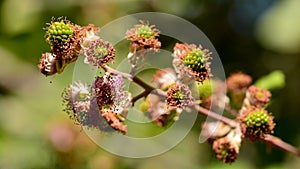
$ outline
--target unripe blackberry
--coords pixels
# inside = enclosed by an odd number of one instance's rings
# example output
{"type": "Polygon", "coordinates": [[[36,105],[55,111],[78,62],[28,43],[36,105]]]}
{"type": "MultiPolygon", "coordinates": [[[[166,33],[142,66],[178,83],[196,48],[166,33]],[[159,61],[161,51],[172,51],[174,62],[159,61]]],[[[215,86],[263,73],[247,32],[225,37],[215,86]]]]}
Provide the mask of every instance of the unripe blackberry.
{"type": "Polygon", "coordinates": [[[201,49],[197,48],[195,49],[194,49],[186,55],[186,56],[183,60],[183,64],[187,66],[193,70],[198,72],[206,68],[207,59],[204,52],[201,49]]]}
{"type": "Polygon", "coordinates": [[[275,125],[273,121],[273,116],[269,115],[267,111],[263,109],[256,109],[248,112],[241,116],[240,118],[242,122],[241,124],[242,128],[243,135],[251,140],[255,141],[256,140],[264,137],[265,134],[269,134],[273,133],[273,128],[274,130],[275,125]]]}
{"type": "Polygon", "coordinates": [[[201,45],[198,46],[198,47],[194,44],[189,44],[183,43],[185,44],[176,43],[174,47],[174,51],[173,56],[174,56],[173,65],[175,69],[175,70],[178,74],[178,78],[187,82],[192,79],[202,83],[203,82],[211,76],[210,71],[210,61],[209,63],[211,53],[208,49],[203,49],[201,45]]]}
{"type": "Polygon", "coordinates": [[[147,38],[154,37],[154,33],[151,28],[147,25],[141,25],[140,27],[136,29],[135,34],[136,35],[142,38],[149,39],[147,38]]]}
{"type": "Polygon", "coordinates": [[[267,114],[263,111],[257,110],[259,111],[255,111],[250,114],[245,118],[245,122],[247,126],[247,128],[251,129],[262,128],[262,129],[266,128],[267,125],[268,127],[269,119],[269,118],[267,114]]]}
{"type": "Polygon", "coordinates": [[[157,51],[159,50],[161,46],[161,42],[158,39],[159,33],[160,33],[158,29],[156,29],[154,25],[149,25],[149,23],[145,21],[140,21],[140,24],[137,24],[132,28],[126,32],[126,39],[130,41],[131,41],[130,52],[134,53],[140,50],[147,49],[155,51],[157,51]]]}
{"type": "Polygon", "coordinates": [[[68,21],[64,20],[62,20],[58,21],[52,22],[48,28],[46,28],[46,39],[48,43],[52,46],[56,45],[57,44],[61,45],[65,44],[68,40],[68,39],[72,38],[74,34],[74,30],[73,30],[71,25],[68,21]]]}

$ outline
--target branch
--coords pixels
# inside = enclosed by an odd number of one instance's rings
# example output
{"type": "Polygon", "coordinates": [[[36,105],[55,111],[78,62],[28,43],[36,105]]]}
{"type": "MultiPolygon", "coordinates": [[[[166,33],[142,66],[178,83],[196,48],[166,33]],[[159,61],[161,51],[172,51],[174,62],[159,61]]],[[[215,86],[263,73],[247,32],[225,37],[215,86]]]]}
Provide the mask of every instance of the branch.
{"type": "Polygon", "coordinates": [[[210,117],[216,120],[219,120],[225,124],[226,124],[232,127],[232,128],[236,128],[238,126],[238,122],[235,121],[226,117],[213,112],[202,107],[195,103],[194,106],[194,107],[198,112],[198,113],[203,115],[206,116],[210,117]]]}
{"type": "Polygon", "coordinates": [[[144,91],[131,99],[132,105],[133,106],[138,99],[139,101],[139,99],[147,96],[152,92],[148,90],[144,90],[144,91]]]}
{"type": "Polygon", "coordinates": [[[277,147],[281,149],[291,153],[299,157],[300,157],[300,153],[298,149],[289,144],[285,142],[279,138],[268,134],[267,136],[266,134],[263,140],[268,143],[277,147]]]}
{"type": "Polygon", "coordinates": [[[150,90],[151,91],[157,89],[153,87],[144,82],[136,76],[135,75],[132,79],[132,81],[144,88],[146,90],[150,90]]]}
{"type": "MultiPolygon", "coordinates": [[[[300,151],[296,148],[288,143],[285,142],[279,138],[275,136],[267,134],[262,140],[270,144],[283,150],[291,153],[297,156],[298,157],[300,157],[300,151]]],[[[224,123],[232,127],[233,128],[238,127],[239,123],[233,120],[215,113],[204,108],[198,105],[194,105],[195,109],[201,114],[212,118],[216,120],[219,120],[224,123]]]]}
{"type": "Polygon", "coordinates": [[[102,65],[101,67],[107,72],[118,75],[120,75],[129,80],[132,81],[133,78],[132,75],[131,75],[127,73],[121,72],[112,68],[107,65],[102,65]]]}
{"type": "MultiPolygon", "coordinates": [[[[136,96],[132,99],[132,104],[133,104],[138,100],[143,97],[145,97],[151,93],[152,91],[156,94],[162,96],[166,96],[165,92],[162,91],[158,89],[156,89],[144,82],[142,80],[135,76],[133,77],[132,75],[118,71],[106,65],[103,65],[102,68],[106,71],[113,74],[117,74],[122,76],[127,79],[134,82],[144,88],[145,90],[141,93],[136,96]]],[[[190,105],[194,108],[194,109],[198,111],[199,114],[210,117],[216,120],[218,120],[232,127],[233,128],[239,127],[239,123],[236,121],[223,116],[199,106],[198,103],[194,103],[190,105]]],[[[283,150],[291,153],[297,156],[298,157],[300,157],[300,151],[296,148],[280,139],[280,138],[267,134],[269,135],[265,135],[265,136],[262,140],[270,144],[283,150]]],[[[226,107],[226,110],[235,114],[230,107],[226,107]]]]}

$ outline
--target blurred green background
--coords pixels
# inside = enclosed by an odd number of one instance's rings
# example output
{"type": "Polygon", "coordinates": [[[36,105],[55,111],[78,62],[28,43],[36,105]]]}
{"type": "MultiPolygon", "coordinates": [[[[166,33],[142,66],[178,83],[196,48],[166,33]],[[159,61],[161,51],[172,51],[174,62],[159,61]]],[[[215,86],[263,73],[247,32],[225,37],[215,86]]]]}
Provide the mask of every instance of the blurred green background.
{"type": "Polygon", "coordinates": [[[223,63],[227,76],[232,72],[241,70],[253,76],[254,80],[275,70],[282,70],[286,77],[286,85],[283,89],[272,91],[273,96],[272,105],[268,108],[275,116],[276,124],[275,135],[300,148],[299,106],[300,82],[300,19],[300,0],[174,0],[21,0],[1,0],[0,6],[0,169],[131,169],[163,169],[167,168],[208,169],[228,168],[243,169],[265,169],[300,168],[300,159],[293,156],[276,148],[272,148],[263,143],[255,143],[243,142],[239,159],[232,165],[223,164],[215,158],[208,144],[198,144],[201,123],[196,123],[191,133],[177,146],[170,151],[161,155],[146,159],[129,159],[116,156],[104,151],[93,143],[77,125],[76,127],[62,110],[60,95],[63,89],[72,79],[73,66],[69,66],[62,75],[58,75],[47,78],[40,74],[37,66],[41,54],[50,50],[43,37],[45,24],[50,21],[51,17],[66,16],[75,23],[82,25],[93,23],[100,27],[113,20],[132,13],[153,11],[170,13],[188,20],[199,27],[208,37],[214,45],[223,63]]]}

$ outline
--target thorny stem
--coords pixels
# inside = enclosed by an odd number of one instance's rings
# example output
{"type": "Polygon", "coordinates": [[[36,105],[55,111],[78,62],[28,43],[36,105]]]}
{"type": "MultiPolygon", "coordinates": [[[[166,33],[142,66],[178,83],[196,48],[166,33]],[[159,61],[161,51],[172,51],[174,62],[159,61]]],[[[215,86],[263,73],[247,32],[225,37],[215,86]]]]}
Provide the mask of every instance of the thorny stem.
{"type": "MultiPolygon", "coordinates": [[[[102,68],[108,72],[114,74],[118,74],[129,80],[134,82],[144,88],[144,91],[136,96],[132,99],[132,104],[133,104],[139,99],[143,97],[145,97],[152,92],[158,95],[162,96],[166,96],[165,92],[162,91],[158,89],[156,89],[144,82],[136,76],[132,77],[132,75],[118,71],[106,65],[103,65],[102,68]]],[[[222,116],[216,113],[206,109],[200,106],[196,102],[189,105],[192,106],[199,114],[210,117],[216,120],[218,120],[232,127],[233,128],[235,128],[239,126],[238,122],[229,118],[222,116]]],[[[296,148],[280,139],[280,138],[267,134],[262,140],[285,151],[289,152],[299,157],[300,157],[300,151],[296,148]]],[[[228,109],[228,106],[227,108],[228,111],[231,111],[231,109],[228,109]]]]}

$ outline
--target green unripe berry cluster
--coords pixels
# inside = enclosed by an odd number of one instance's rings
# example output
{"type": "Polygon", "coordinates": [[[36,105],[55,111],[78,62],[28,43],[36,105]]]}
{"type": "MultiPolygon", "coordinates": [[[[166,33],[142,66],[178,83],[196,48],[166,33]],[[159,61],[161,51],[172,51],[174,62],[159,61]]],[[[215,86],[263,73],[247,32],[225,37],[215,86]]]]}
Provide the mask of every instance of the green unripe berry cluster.
{"type": "Polygon", "coordinates": [[[183,93],[180,91],[178,90],[174,92],[173,95],[174,100],[179,101],[183,99],[183,93]]]}
{"type": "Polygon", "coordinates": [[[269,122],[269,118],[268,113],[260,110],[256,110],[258,111],[255,111],[246,116],[245,121],[245,122],[247,126],[247,130],[249,130],[256,133],[260,131],[264,133],[264,132],[268,130],[269,122]]]}
{"type": "Polygon", "coordinates": [[[47,31],[46,36],[48,36],[51,45],[52,44],[56,43],[60,44],[64,44],[69,38],[72,38],[74,32],[72,28],[71,28],[69,24],[65,23],[62,21],[58,22],[54,22],[49,26],[47,31]]]}
{"type": "Polygon", "coordinates": [[[148,39],[149,38],[155,35],[154,34],[154,33],[150,27],[146,25],[141,25],[135,32],[136,35],[142,38],[148,39]]]}
{"type": "Polygon", "coordinates": [[[201,49],[197,48],[195,49],[194,49],[190,52],[187,55],[183,60],[183,64],[187,66],[193,70],[197,72],[199,72],[203,70],[206,66],[207,60],[205,54],[201,49]]]}
{"type": "Polygon", "coordinates": [[[100,46],[96,47],[96,48],[94,52],[95,56],[99,58],[101,58],[108,55],[108,51],[106,47],[104,46],[100,46]]]}

